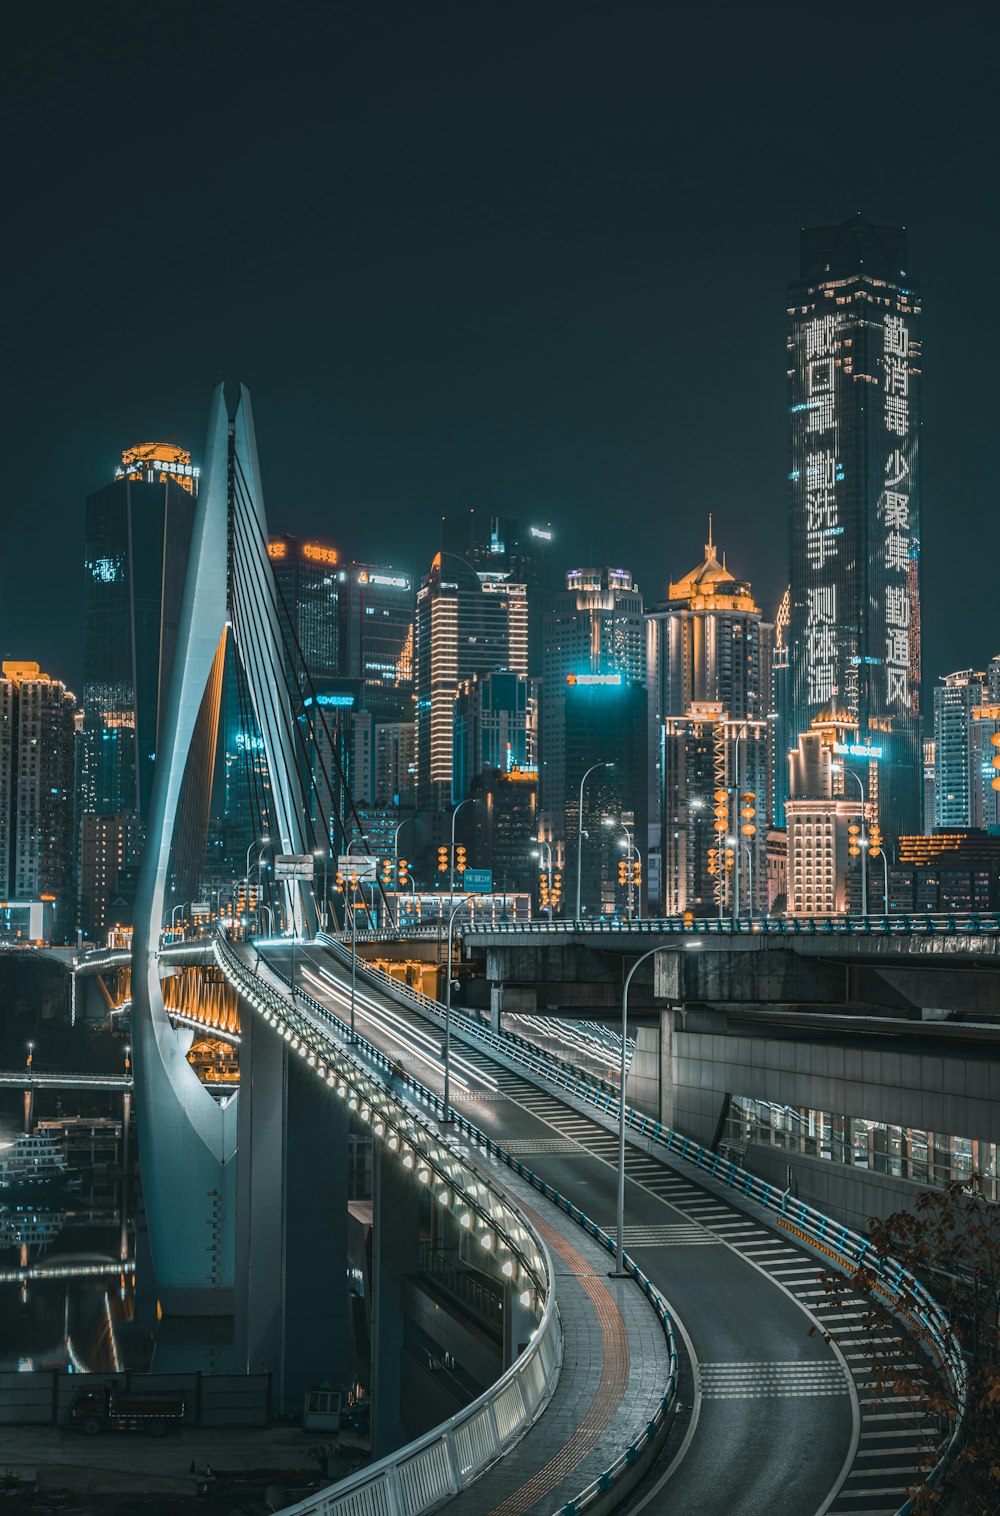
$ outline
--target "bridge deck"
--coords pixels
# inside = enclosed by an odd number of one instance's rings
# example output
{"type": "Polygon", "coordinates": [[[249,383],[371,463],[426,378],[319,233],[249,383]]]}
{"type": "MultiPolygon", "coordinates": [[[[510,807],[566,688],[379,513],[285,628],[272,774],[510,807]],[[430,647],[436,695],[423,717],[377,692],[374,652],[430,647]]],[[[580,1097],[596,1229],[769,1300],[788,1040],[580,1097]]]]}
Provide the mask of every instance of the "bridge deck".
{"type": "MultiPolygon", "coordinates": [[[[611,1256],[576,1223],[514,1173],[479,1161],[491,1183],[507,1190],[543,1236],[552,1256],[564,1344],[563,1366],[554,1395],[537,1421],[509,1456],[499,1460],[447,1506],[457,1516],[543,1516],[548,1516],[596,1480],[630,1445],[656,1413],[670,1372],[667,1342],[650,1305],[633,1279],[610,1279],[611,1256]]],[[[281,991],[285,985],[261,962],[257,975],[281,991]]],[[[476,1163],[474,1152],[465,1161],[476,1163]]]]}

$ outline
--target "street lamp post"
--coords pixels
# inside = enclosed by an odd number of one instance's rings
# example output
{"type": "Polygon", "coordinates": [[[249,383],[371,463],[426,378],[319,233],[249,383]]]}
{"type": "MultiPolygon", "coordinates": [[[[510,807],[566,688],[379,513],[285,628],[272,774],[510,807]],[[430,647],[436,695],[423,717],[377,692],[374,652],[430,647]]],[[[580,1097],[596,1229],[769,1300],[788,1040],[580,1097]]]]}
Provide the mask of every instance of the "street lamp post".
{"type": "Polygon", "coordinates": [[[868,914],[867,897],[867,859],[865,850],[867,845],[867,838],[865,829],[866,821],[866,797],[863,781],[858,774],[845,768],[845,773],[858,784],[861,797],[861,820],[860,843],[862,863],[861,868],[862,898],[862,916],[866,918],[868,914]]]}
{"type": "Polygon", "coordinates": [[[743,847],[747,853],[748,863],[747,868],[748,872],[747,883],[748,907],[748,917],[752,921],[754,912],[753,899],[753,856],[750,844],[744,842],[743,847]]]}
{"type": "Polygon", "coordinates": [[[642,862],[642,855],[632,831],[625,822],[612,817],[606,817],[603,823],[608,826],[620,826],[626,840],[624,846],[627,852],[627,860],[629,872],[627,902],[627,919],[632,920],[634,907],[637,907],[636,915],[641,921],[641,883],[637,893],[635,888],[634,863],[637,858],[641,870],[642,862]]]}
{"type": "Polygon", "coordinates": [[[452,962],[453,940],[453,928],[455,917],[459,911],[469,906],[469,900],[461,900],[453,907],[449,916],[447,948],[445,1021],[444,1088],[444,1121],[450,1121],[450,1074],[451,1028],[452,962]]]}
{"type": "Polygon", "coordinates": [[[579,789],[577,855],[576,906],[576,922],[580,921],[582,917],[581,899],[582,885],[583,810],[583,800],[585,783],[590,774],[600,769],[607,769],[615,767],[614,763],[605,761],[594,764],[586,770],[581,779],[579,789]]]}
{"type": "Polygon", "coordinates": [[[628,1013],[628,994],[631,981],[638,967],[649,958],[666,948],[667,944],[662,944],[641,954],[631,966],[626,976],[623,987],[622,1004],[619,1097],[618,1169],[616,1224],[617,1237],[615,1275],[624,1275],[624,1204],[625,1182],[625,1138],[626,1120],[625,1116],[627,1019],[628,1013]]]}
{"type": "MultiPolygon", "coordinates": [[[[740,781],[739,751],[741,740],[748,730],[750,720],[745,720],[738,730],[734,745],[734,829],[739,837],[740,831],[741,790],[740,781]]],[[[740,891],[740,858],[738,842],[735,853],[734,867],[733,925],[737,925],[739,917],[740,891]]]]}
{"type": "MultiPolygon", "coordinates": [[[[356,1042],[355,1022],[356,1008],[356,902],[353,897],[354,891],[350,884],[350,874],[347,883],[351,890],[351,928],[352,938],[351,971],[350,1024],[350,1039],[352,1044],[356,1042]]],[[[367,837],[351,839],[347,846],[347,856],[349,856],[354,843],[360,841],[363,845],[367,845],[367,837]]]]}
{"type": "Polygon", "coordinates": [[[450,896],[450,908],[454,906],[455,886],[455,876],[456,818],[459,811],[466,805],[474,803],[475,797],[468,797],[454,806],[451,816],[451,848],[449,862],[450,896]]]}

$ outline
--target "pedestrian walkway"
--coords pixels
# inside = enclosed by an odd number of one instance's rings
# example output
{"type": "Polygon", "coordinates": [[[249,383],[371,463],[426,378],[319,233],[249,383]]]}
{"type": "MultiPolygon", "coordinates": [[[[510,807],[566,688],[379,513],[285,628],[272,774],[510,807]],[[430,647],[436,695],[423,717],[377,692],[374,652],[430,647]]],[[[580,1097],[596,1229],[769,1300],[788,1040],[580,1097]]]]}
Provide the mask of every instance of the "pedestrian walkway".
{"type": "Polygon", "coordinates": [[[490,1176],[503,1185],[542,1235],[551,1253],[563,1336],[563,1364],[556,1390],[542,1415],[517,1446],[446,1506],[450,1516],[549,1516],[595,1481],[636,1438],[654,1415],[665,1388],[670,1365],[666,1340],[650,1304],[633,1280],[608,1277],[614,1260],[581,1227],[510,1171],[502,1168],[490,1176]]]}

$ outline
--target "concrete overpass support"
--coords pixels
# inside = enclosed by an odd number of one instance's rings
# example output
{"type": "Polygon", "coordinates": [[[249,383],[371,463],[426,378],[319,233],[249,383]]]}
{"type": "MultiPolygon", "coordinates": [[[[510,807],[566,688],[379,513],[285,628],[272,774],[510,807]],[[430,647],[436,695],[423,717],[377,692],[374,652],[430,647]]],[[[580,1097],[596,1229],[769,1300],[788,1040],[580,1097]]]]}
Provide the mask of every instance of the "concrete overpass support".
{"type": "Polygon", "coordinates": [[[373,1453],[376,1460],[387,1455],[403,1444],[410,1435],[405,1420],[403,1401],[404,1284],[407,1276],[417,1275],[420,1269],[421,1195],[415,1180],[394,1157],[385,1155],[380,1144],[375,1144],[372,1282],[373,1286],[373,1343],[372,1356],[373,1414],[372,1423],[373,1453]]]}
{"type": "Polygon", "coordinates": [[[347,1364],[347,1112],[270,1027],[246,1013],[241,1050],[241,1089],[239,1098],[235,1358],[238,1368],[251,1372],[270,1369],[275,1408],[290,1413],[300,1413],[308,1384],[344,1381],[347,1364]]]}

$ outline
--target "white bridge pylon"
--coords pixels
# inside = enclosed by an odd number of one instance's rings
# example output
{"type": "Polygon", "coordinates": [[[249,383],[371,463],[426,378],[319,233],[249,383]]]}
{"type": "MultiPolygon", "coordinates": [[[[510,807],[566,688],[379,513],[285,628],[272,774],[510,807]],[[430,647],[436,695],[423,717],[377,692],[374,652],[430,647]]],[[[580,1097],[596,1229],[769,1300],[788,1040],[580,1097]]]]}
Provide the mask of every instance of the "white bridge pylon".
{"type": "MultiPolygon", "coordinates": [[[[136,1106],[145,1201],[159,1296],[166,1310],[179,1314],[220,1314],[232,1310],[235,1262],[236,1097],[221,1106],[201,1084],[186,1058],[193,1032],[171,1027],[161,997],[158,950],[173,881],[187,868],[202,869],[227,638],[231,634],[263,743],[270,785],[269,821],[276,852],[305,853],[313,848],[312,832],[295,755],[294,714],[286,680],[275,584],[267,549],[268,536],[249,392],[241,384],[235,412],[229,415],[222,383],[214,391],[167,700],[158,737],[154,777],[136,900],[132,971],[132,1011],[136,1106]]],[[[308,887],[297,902],[286,897],[286,909],[309,929],[315,910],[308,887]]]]}

